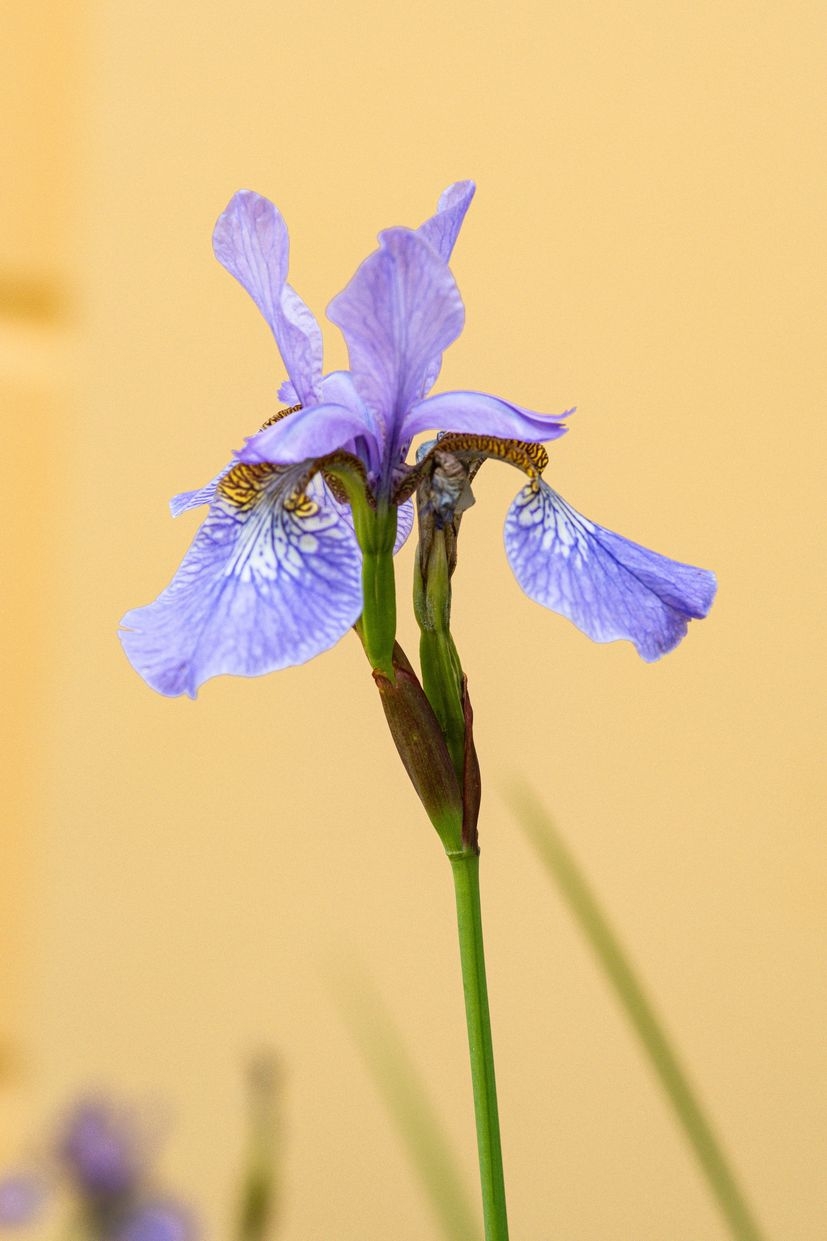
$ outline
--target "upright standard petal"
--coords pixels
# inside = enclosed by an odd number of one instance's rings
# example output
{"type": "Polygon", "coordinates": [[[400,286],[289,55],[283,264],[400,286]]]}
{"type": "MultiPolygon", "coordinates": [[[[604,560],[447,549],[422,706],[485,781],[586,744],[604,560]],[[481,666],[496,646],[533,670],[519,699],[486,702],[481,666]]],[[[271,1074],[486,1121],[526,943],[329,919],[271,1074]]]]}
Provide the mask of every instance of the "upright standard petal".
{"type": "MultiPolygon", "coordinates": [[[[462,181],[454,183],[445,190],[440,197],[436,213],[422,224],[417,230],[418,235],[428,242],[446,263],[450,261],[454,246],[466,214],[474,195],[476,187],[473,181],[462,181]]],[[[423,392],[428,392],[433,386],[440,372],[442,359],[440,354],[434,361],[426,374],[423,384],[423,392]]]]}
{"type": "Polygon", "coordinates": [[[706,617],[715,595],[716,583],[713,573],[669,559],[609,531],[581,516],[541,480],[522,489],[509,510],[505,525],[505,543],[509,562],[522,588],[530,598],[566,616],[594,641],[631,640],[643,659],[652,662],[673,649],[686,634],[689,619],[706,617]]]}
{"type": "Polygon", "coordinates": [[[277,470],[270,466],[237,465],[221,483],[217,498],[172,582],[153,604],[130,611],[123,619],[121,637],[129,661],[153,688],[169,697],[186,693],[193,697],[201,684],[217,674],[256,675],[302,663],[334,645],[358,618],[362,608],[361,555],[352,530],[326,501],[322,481],[314,479],[303,496],[294,491],[302,470],[277,470]]]}
{"type": "Polygon", "coordinates": [[[459,292],[448,267],[426,241],[409,229],[391,229],[380,235],[380,248],[364,261],[344,291],[331,301],[328,317],[341,328],[348,346],[351,372],[360,395],[382,423],[389,461],[402,441],[399,425],[408,408],[425,393],[427,380],[445,348],[461,333],[465,313],[459,292]]]}
{"type": "Polygon", "coordinates": [[[449,262],[460,230],[476,189],[474,182],[467,180],[453,183],[440,196],[436,213],[427,220],[417,229],[417,233],[431,245],[445,262],[449,262]]]}
{"type": "Polygon", "coordinates": [[[221,264],[237,279],[253,298],[272,330],[299,401],[307,405],[315,400],[322,373],[322,338],[320,329],[312,313],[295,291],[286,282],[289,258],[289,241],[285,223],[277,208],[267,199],[251,191],[241,190],[235,194],[216,224],[213,236],[214,253],[221,264]]]}
{"type": "Polygon", "coordinates": [[[416,433],[433,430],[464,433],[530,442],[544,442],[553,440],[564,434],[567,428],[561,422],[575,411],[570,409],[558,415],[538,413],[490,395],[468,391],[454,391],[440,394],[415,403],[402,420],[402,438],[409,441],[416,433]]]}

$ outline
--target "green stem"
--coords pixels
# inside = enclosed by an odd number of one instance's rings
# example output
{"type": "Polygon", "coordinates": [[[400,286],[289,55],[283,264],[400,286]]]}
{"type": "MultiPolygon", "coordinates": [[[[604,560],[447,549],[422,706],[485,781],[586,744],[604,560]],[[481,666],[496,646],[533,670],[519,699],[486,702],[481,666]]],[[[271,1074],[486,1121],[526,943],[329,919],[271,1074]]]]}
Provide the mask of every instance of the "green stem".
{"type": "Polygon", "coordinates": [[[453,871],[464,996],[467,1022],[486,1241],[507,1241],[508,1229],[490,1019],[485,971],[479,885],[479,855],[471,852],[449,854],[453,871]]]}
{"type": "Polygon", "coordinates": [[[561,891],[614,989],[620,1003],[637,1034],[681,1125],[735,1241],[764,1241],[764,1236],[743,1195],[730,1166],[659,1018],[620,943],[571,853],[534,797],[526,793],[519,797],[521,819],[542,861],[561,891]]]}
{"type": "Polygon", "coordinates": [[[361,634],[366,652],[373,668],[379,670],[393,683],[395,677],[392,657],[396,628],[396,605],[393,551],[396,533],[397,509],[383,505],[373,511],[362,501],[353,507],[355,527],[362,554],[363,613],[361,619],[361,634]]]}

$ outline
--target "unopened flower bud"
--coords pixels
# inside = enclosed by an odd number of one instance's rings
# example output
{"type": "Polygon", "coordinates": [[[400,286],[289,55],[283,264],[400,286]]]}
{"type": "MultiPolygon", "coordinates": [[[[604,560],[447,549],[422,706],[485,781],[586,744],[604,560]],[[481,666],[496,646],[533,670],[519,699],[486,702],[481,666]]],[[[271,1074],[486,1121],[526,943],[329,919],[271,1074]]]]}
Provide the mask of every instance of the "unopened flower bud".
{"type": "Polygon", "coordinates": [[[472,475],[470,467],[458,457],[437,448],[430,455],[430,469],[421,480],[417,489],[420,571],[426,578],[435,533],[444,532],[449,577],[453,574],[456,564],[456,543],[462,514],[476,502],[470,485],[472,475]]]}
{"type": "Polygon", "coordinates": [[[394,682],[376,669],[373,673],[380,695],[387,722],[397,750],[419,798],[448,852],[454,852],[462,847],[463,801],[458,779],[438,720],[413,669],[397,643],[393,652],[394,682]]]}

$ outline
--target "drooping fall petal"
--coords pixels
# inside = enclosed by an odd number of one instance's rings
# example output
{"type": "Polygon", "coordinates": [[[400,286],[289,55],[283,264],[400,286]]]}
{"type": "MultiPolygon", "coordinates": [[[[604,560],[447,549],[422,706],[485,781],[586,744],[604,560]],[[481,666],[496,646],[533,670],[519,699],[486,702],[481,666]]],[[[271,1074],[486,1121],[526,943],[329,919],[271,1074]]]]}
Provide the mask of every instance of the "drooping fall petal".
{"type": "Polygon", "coordinates": [[[674,648],[686,634],[689,619],[706,617],[715,596],[716,581],[713,573],[664,557],[603,528],[578,513],[541,480],[522,489],[509,510],[505,525],[505,542],[508,559],[520,585],[530,598],[565,616],[596,642],[629,639],[645,661],[654,661],[674,648]]]}
{"type": "Polygon", "coordinates": [[[327,501],[320,479],[310,483],[304,495],[296,496],[295,486],[302,469],[286,470],[239,464],[222,481],[217,497],[172,582],[154,603],[128,612],[122,622],[121,641],[133,666],[153,688],[166,695],[195,694],[202,683],[219,673],[251,676],[302,663],[334,645],[359,617],[362,608],[361,555],[352,529],[327,501]]]}

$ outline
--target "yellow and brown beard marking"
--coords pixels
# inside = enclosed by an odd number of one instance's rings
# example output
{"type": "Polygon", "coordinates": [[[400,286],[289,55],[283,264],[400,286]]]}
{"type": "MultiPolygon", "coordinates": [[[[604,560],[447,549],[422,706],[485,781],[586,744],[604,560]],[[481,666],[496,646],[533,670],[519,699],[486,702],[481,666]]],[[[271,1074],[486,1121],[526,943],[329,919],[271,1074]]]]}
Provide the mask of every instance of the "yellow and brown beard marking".
{"type": "Polygon", "coordinates": [[[540,444],[488,436],[452,433],[448,433],[439,440],[438,449],[460,457],[467,454],[503,460],[522,470],[532,481],[537,479],[546,467],[549,460],[547,450],[540,444]]]}
{"type": "Polygon", "coordinates": [[[346,489],[339,479],[328,471],[323,470],[322,475],[324,480],[334,497],[340,504],[349,505],[350,500],[346,489]]]}
{"type": "Polygon", "coordinates": [[[350,504],[350,498],[344,482],[339,475],[343,472],[352,478],[358,478],[364,487],[368,503],[375,507],[375,500],[369,488],[366,470],[363,462],[354,455],[342,449],[338,449],[312,461],[304,475],[300,478],[297,485],[299,489],[304,490],[315,473],[320,473],[335,498],[342,504],[350,504]]]}
{"type": "Polygon", "coordinates": [[[247,511],[255,505],[278,467],[268,463],[242,463],[235,465],[221,481],[218,486],[218,494],[228,501],[240,511],[247,511]]]}
{"type": "MultiPolygon", "coordinates": [[[[249,511],[259,500],[263,492],[274,475],[282,472],[283,468],[269,463],[238,463],[222,480],[218,488],[219,494],[241,512],[249,511]]],[[[284,501],[283,506],[286,511],[301,519],[315,515],[319,509],[318,503],[306,495],[304,488],[296,488],[284,501]]]]}
{"type": "MultiPolygon", "coordinates": [[[[234,466],[218,485],[218,493],[240,511],[245,512],[253,507],[274,475],[284,468],[270,463],[242,463],[234,466]]],[[[319,505],[304,493],[305,482],[284,501],[284,509],[300,518],[312,517],[318,511],[319,505]]],[[[259,430],[262,431],[301,409],[301,403],[278,411],[264,422],[259,430]]]]}
{"type": "Polygon", "coordinates": [[[290,407],[282,409],[267,419],[260,428],[260,432],[280,421],[284,418],[302,409],[302,404],[297,404],[290,407]]]}
{"type": "Polygon", "coordinates": [[[441,452],[450,454],[458,458],[469,466],[469,483],[473,478],[484,460],[491,458],[502,460],[522,470],[536,487],[539,479],[549,460],[547,451],[541,444],[468,433],[445,433],[424,459],[408,473],[393,496],[393,503],[400,504],[410,497],[417,488],[421,480],[434,466],[435,453],[441,452]]]}
{"type": "Polygon", "coordinates": [[[294,491],[284,502],[284,509],[300,519],[306,519],[316,514],[319,510],[319,506],[317,502],[309,497],[304,492],[298,491],[294,491]]]}
{"type": "MultiPolygon", "coordinates": [[[[337,450],[312,463],[303,476],[297,479],[296,487],[283,503],[284,509],[300,519],[311,517],[319,511],[319,504],[305,493],[313,474],[320,472],[335,498],[342,504],[349,503],[347,491],[340,479],[324,467],[327,463],[333,468],[343,466],[358,473],[367,487],[367,477],[363,463],[351,454],[337,450]]],[[[272,475],[283,471],[286,467],[268,463],[238,463],[219,484],[218,493],[240,511],[247,511],[256,503],[272,475]]],[[[303,408],[300,403],[280,410],[262,424],[259,433],[303,408]]]]}

